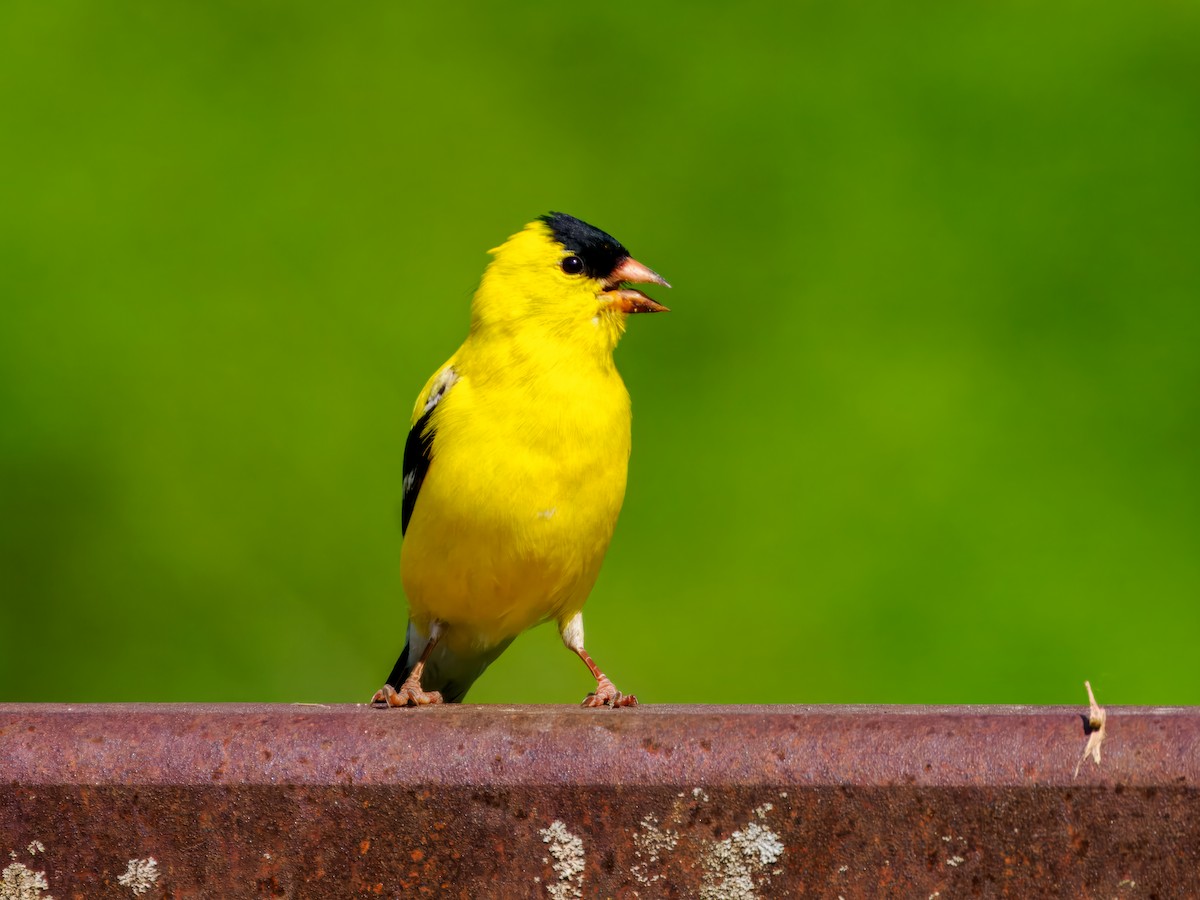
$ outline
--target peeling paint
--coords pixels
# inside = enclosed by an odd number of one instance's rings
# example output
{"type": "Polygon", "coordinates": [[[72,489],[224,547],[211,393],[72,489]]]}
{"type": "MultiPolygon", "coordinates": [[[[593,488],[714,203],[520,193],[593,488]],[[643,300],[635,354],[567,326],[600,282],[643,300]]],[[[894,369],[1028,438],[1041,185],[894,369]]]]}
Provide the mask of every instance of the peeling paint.
{"type": "Polygon", "coordinates": [[[582,897],[583,874],[586,860],[582,839],[571,833],[561,821],[556,820],[547,828],[539,830],[544,843],[550,844],[549,851],[554,860],[552,867],[558,877],[557,883],[546,884],[547,893],[554,900],[570,900],[582,897]]]}
{"type": "Polygon", "coordinates": [[[118,877],[118,881],[123,885],[130,888],[133,895],[138,896],[148,891],[158,881],[159,875],[157,867],[157,861],[152,857],[144,859],[129,859],[126,872],[118,877]]]}
{"type": "Polygon", "coordinates": [[[13,862],[0,873],[0,900],[54,900],[53,896],[43,892],[49,889],[44,872],[34,871],[20,863],[13,862]]]}

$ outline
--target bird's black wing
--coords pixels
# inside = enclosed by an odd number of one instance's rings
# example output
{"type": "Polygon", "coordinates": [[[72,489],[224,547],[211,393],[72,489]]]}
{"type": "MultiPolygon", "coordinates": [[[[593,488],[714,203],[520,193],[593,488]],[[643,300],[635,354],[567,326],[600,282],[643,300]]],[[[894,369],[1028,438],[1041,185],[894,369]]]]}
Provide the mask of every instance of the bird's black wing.
{"type": "Polygon", "coordinates": [[[403,460],[403,489],[401,514],[402,534],[406,531],[414,509],[417,497],[431,461],[431,453],[434,434],[429,425],[432,410],[423,414],[414,425],[410,431],[406,441],[403,460]]]}
{"type": "Polygon", "coordinates": [[[402,534],[405,533],[414,510],[418,495],[432,460],[435,430],[431,425],[431,417],[434,410],[459,378],[452,366],[448,366],[437,376],[422,414],[413,425],[407,437],[403,458],[403,489],[401,511],[402,534]]]}

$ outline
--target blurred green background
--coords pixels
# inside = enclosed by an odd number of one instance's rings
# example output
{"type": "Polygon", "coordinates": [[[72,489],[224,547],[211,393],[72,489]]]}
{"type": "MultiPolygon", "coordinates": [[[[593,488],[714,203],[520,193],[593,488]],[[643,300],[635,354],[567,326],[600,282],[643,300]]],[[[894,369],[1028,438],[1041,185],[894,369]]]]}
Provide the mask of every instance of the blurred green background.
{"type": "MultiPolygon", "coordinates": [[[[620,686],[651,702],[1084,702],[1087,677],[1103,703],[1200,704],[1200,76],[1200,7],[1185,3],[817,4],[349,4],[54,4],[6,5],[0,15],[0,700],[368,700],[403,644],[405,615],[398,573],[402,449],[414,394],[461,340],[486,250],[547,209],[566,210],[612,232],[673,283],[669,316],[634,319],[617,357],[634,399],[634,454],[623,520],[587,612],[589,649],[620,686]]],[[[547,626],[522,637],[475,687],[474,701],[577,702],[591,686],[585,670],[547,626]]]]}

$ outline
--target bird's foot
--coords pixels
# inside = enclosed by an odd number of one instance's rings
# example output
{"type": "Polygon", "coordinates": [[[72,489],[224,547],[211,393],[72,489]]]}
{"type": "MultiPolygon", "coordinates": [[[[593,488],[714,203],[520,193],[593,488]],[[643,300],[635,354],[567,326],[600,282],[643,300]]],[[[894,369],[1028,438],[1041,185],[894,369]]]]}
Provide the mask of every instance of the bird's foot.
{"type": "Polygon", "coordinates": [[[419,706],[441,704],[443,700],[441,693],[434,691],[427,692],[422,689],[418,679],[410,678],[404,682],[399,690],[386,683],[372,698],[371,705],[376,708],[419,706]]]}
{"type": "Polygon", "coordinates": [[[587,696],[581,705],[586,708],[612,707],[613,708],[638,706],[638,701],[635,695],[623,695],[607,677],[602,675],[598,678],[596,690],[587,696]]]}

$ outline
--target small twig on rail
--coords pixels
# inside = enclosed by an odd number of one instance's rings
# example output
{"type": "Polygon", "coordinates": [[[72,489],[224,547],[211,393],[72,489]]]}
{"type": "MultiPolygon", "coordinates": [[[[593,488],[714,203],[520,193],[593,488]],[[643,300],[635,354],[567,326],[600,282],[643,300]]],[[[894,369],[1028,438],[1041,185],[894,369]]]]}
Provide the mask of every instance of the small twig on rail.
{"type": "Polygon", "coordinates": [[[1090,682],[1085,681],[1090,705],[1089,713],[1083,716],[1085,733],[1089,736],[1083,753],[1075,768],[1074,777],[1078,777],[1080,766],[1090,753],[1098,766],[1101,762],[1101,746],[1106,737],[1106,710],[1097,704],[1090,682]]]}

